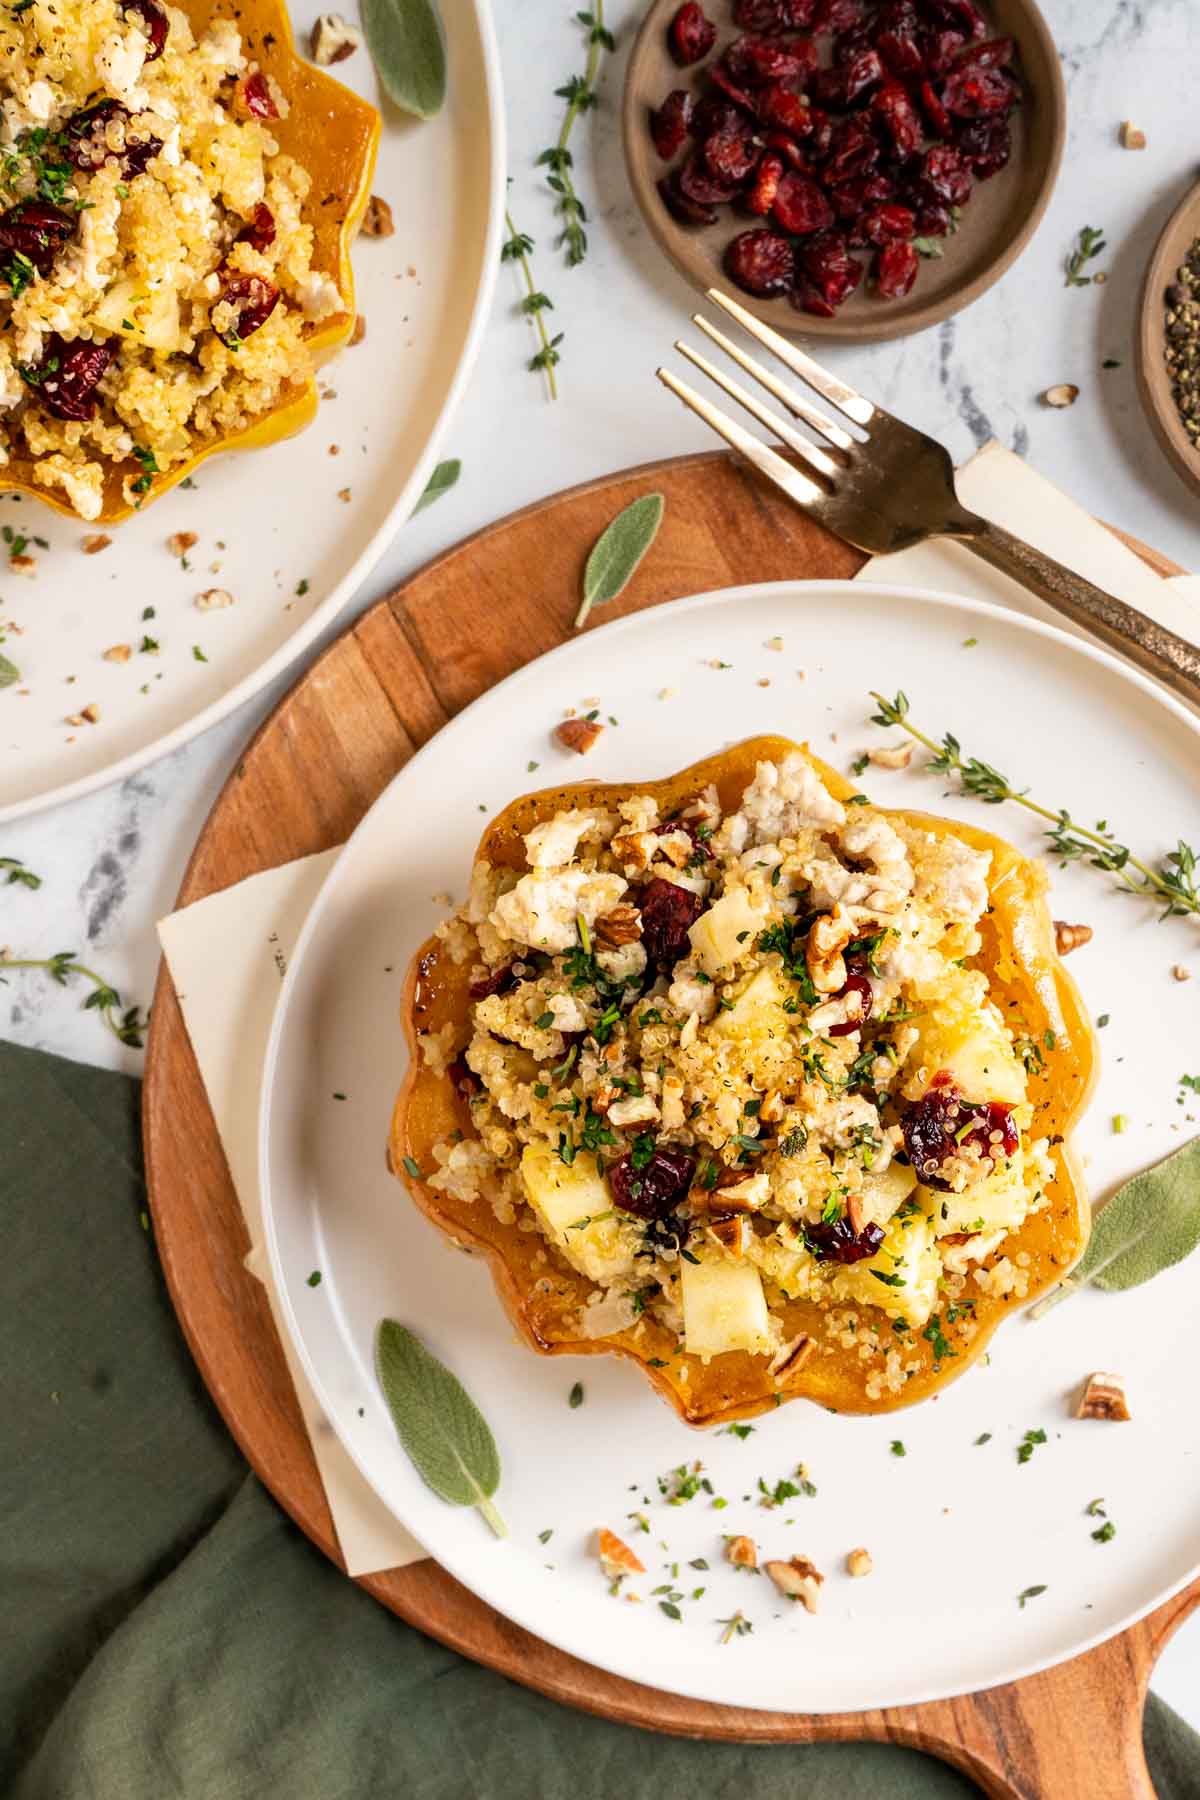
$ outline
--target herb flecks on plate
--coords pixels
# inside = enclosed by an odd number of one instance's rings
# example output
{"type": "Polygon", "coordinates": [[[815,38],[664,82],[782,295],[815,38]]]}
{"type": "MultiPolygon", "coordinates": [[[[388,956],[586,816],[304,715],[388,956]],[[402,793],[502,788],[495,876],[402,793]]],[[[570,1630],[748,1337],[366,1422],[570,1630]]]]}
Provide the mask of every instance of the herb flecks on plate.
{"type": "Polygon", "coordinates": [[[475,1506],[497,1536],[505,1536],[508,1528],[492,1500],[500,1482],[501,1464],[495,1440],[481,1412],[453,1373],[406,1328],[391,1319],[382,1321],[376,1338],[376,1367],[378,1379],[402,1445],[425,1483],[449,1504],[475,1506]]]}

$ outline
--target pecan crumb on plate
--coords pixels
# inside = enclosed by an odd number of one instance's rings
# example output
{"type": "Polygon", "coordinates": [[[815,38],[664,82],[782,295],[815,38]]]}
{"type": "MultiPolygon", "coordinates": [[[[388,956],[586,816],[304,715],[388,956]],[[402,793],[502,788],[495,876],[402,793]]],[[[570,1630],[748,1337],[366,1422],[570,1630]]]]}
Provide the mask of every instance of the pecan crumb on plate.
{"type": "Polygon", "coordinates": [[[110,546],[113,540],[107,533],[96,533],[84,537],[80,546],[84,554],[93,555],[101,552],[110,546]]]}
{"type": "Polygon", "coordinates": [[[196,595],[195,604],[198,610],[204,611],[224,609],[235,605],[235,597],[227,590],[220,588],[213,588],[196,595]]]}
{"type": "Polygon", "coordinates": [[[358,29],[338,13],[322,13],[315,21],[310,36],[310,53],[317,66],[325,67],[348,58],[361,46],[362,36],[358,29]]]}
{"type": "Polygon", "coordinates": [[[914,746],[910,741],[898,745],[872,749],[868,753],[868,759],[873,766],[889,770],[898,770],[907,768],[911,760],[914,746]]]}
{"type": "Polygon", "coordinates": [[[553,735],[561,747],[583,755],[590,751],[603,733],[604,727],[597,721],[578,718],[567,718],[556,727],[553,735]]]}
{"type": "Polygon", "coordinates": [[[800,1601],[808,1612],[814,1613],[818,1610],[820,1591],[824,1578],[808,1558],[796,1556],[787,1561],[776,1560],[765,1563],[766,1572],[780,1592],[793,1599],[800,1601]]]}
{"type": "Polygon", "coordinates": [[[745,1535],[727,1536],[725,1551],[727,1561],[736,1568],[757,1569],[758,1563],[757,1548],[753,1539],[745,1535]]]}
{"type": "Polygon", "coordinates": [[[1088,1378],[1075,1411],[1076,1418],[1127,1422],[1131,1418],[1122,1378],[1113,1373],[1097,1372],[1088,1378]]]}
{"type": "Polygon", "coordinates": [[[1083,924],[1072,924],[1059,920],[1054,920],[1054,926],[1056,950],[1060,956],[1065,956],[1090,942],[1094,934],[1092,928],[1083,924]]]}
{"type": "Polygon", "coordinates": [[[126,642],[108,647],[103,653],[103,659],[114,663],[125,663],[129,661],[132,653],[132,647],[126,642]]]}
{"type": "Polygon", "coordinates": [[[386,238],[394,235],[395,230],[391,206],[381,197],[373,193],[368,200],[361,227],[363,235],[376,238],[386,238]]]}
{"type": "Polygon", "coordinates": [[[870,1554],[865,1548],[860,1547],[852,1550],[848,1553],[846,1560],[847,1573],[852,1577],[859,1578],[869,1575],[873,1570],[873,1560],[870,1554]]]}

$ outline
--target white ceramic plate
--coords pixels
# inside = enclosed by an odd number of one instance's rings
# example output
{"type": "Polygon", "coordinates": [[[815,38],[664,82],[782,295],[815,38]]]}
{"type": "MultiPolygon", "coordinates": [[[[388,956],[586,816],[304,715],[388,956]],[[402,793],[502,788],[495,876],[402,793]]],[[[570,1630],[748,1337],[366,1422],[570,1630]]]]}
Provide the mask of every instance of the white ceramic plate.
{"type": "MultiPolygon", "coordinates": [[[[367,576],[425,487],[448,418],[474,361],[498,266],[505,177],[504,127],[498,55],[487,0],[442,0],[450,73],[448,101],[437,119],[424,123],[403,116],[383,98],[365,50],[337,66],[336,76],[381,107],[384,127],[373,189],[393,205],[395,236],[357,242],[354,253],[357,309],[367,318],[367,339],[326,366],[321,386],[331,392],[307,432],[268,450],[216,458],[197,471],[195,491],[174,491],[113,531],[114,545],[94,558],[81,555],[80,543],[95,527],[60,518],[34,501],[0,495],[0,518],[16,530],[47,539],[34,580],[10,574],[0,556],[0,626],[24,680],[0,693],[0,821],[73,797],[128,774],[206,729],[280,673],[328,624],[367,576]],[[113,643],[139,645],[145,633],[159,641],[160,654],[136,654],[124,665],[104,662],[101,652],[113,643]],[[168,535],[187,529],[200,534],[185,571],[166,549],[168,535]],[[215,585],[235,594],[235,606],[202,614],[194,605],[197,593],[215,585]],[[100,724],[71,728],[64,719],[92,702],[100,706],[100,724]]],[[[291,9],[297,45],[303,51],[319,4],[306,0],[291,9]]]]}
{"type": "MultiPolygon", "coordinates": [[[[742,736],[773,730],[804,739],[840,767],[883,736],[866,722],[870,687],[909,693],[915,723],[958,732],[968,749],[1087,821],[1105,818],[1153,856],[1200,834],[1200,726],[1137,674],[1054,630],[980,604],[858,584],[794,584],[732,590],[660,608],[574,640],[501,684],[447,727],[391,784],[354,835],[315,905],[284,986],[268,1061],[261,1153],[269,1247],[288,1321],[308,1373],[343,1443],[384,1501],[458,1579],[518,1623],[579,1657],[641,1682],[717,1702],[815,1712],[892,1705],[984,1688],[1073,1655],[1159,1603],[1200,1564],[1200,1427],[1193,1378],[1194,1261],[1123,1297],[1083,1293],[1036,1324],[1016,1318],[998,1332],[990,1359],[925,1406],[875,1419],[838,1418],[799,1401],[760,1421],[749,1439],[693,1432],[679,1422],[631,1366],[608,1359],[539,1358],[514,1341],[483,1265],[453,1252],[384,1168],[389,1113],[405,1067],[398,1006],[406,961],[440,915],[439,890],[461,895],[484,816],[536,784],[662,776],[742,736]],[[384,1315],[408,1323],[463,1379],[494,1427],[505,1469],[498,1500],[512,1533],[499,1543],[472,1512],[447,1507],[422,1485],[398,1444],[372,1377],[372,1334],[384,1315]],[[769,1584],[721,1564],[721,1533],[748,1530],[768,1554],[807,1553],[828,1576],[820,1615],[781,1602],[769,1584]],[[588,1539],[604,1523],[632,1543],[648,1567],[639,1608],[609,1597],[588,1539]],[[1121,1427],[1073,1421],[1068,1399],[1086,1373],[1115,1367],[1127,1378],[1134,1419],[1121,1427]],[[593,701],[617,719],[584,764],[549,745],[562,709],[593,701]],[[655,1477],[697,1457],[727,1506],[662,1504],[655,1477]],[[756,1479],[788,1476],[802,1460],[819,1492],[769,1513],[755,1504],[756,1479]],[[707,1589],[672,1622],[651,1595],[678,1563],[678,1590],[707,1589]],[[846,1552],[861,1544],[874,1555],[875,1574],[857,1582],[843,1574],[846,1552]],[[721,1647],[718,1621],[743,1608],[754,1632],[721,1647]],[[1117,1537],[1098,1545],[1087,1504],[1102,1495],[1117,1537]],[[1021,1466],[1016,1448],[1032,1427],[1049,1439],[1021,1466]],[[1019,1607],[1018,1594],[1044,1583],[1047,1592],[1019,1607]],[[567,1407],[576,1378],[586,1403],[567,1407]]],[[[1102,1082],[1081,1137],[1096,1195],[1194,1132],[1193,1107],[1177,1105],[1179,1075],[1196,1069],[1196,983],[1173,982],[1171,965],[1196,959],[1195,926],[1114,891],[1099,872],[1073,867],[1055,877],[1055,915],[1093,924],[1096,939],[1071,964],[1096,1015],[1108,1013],[1102,1082]]],[[[980,803],[944,796],[936,777],[870,770],[871,797],[980,820],[980,803]]],[[[1029,851],[1039,849],[1037,821],[1012,807],[983,817],[1029,851]]]]}

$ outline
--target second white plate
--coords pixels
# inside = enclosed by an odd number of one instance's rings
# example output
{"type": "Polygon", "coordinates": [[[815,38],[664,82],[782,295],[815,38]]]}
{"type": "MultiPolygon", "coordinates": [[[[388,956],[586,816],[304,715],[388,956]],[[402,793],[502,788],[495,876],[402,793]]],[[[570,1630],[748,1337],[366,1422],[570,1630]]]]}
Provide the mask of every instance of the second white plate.
{"type": "MultiPolygon", "coordinates": [[[[540,1359],[515,1342],[484,1266],[452,1252],[384,1168],[387,1121],[406,1064],[398,1010],[406,962],[446,908],[434,895],[461,894],[484,818],[526,789],[573,780],[652,779],[754,732],[786,732],[841,767],[884,737],[867,722],[870,689],[908,692],[916,725],[958,733],[966,748],[1085,822],[1105,819],[1151,858],[1200,833],[1200,727],[1138,675],[1055,631],[988,607],[902,589],[803,582],[729,591],[654,610],[572,641],[491,691],[441,733],[388,787],[347,846],[311,914],[284,987],[267,1066],[261,1168],[270,1253],[290,1328],[309,1376],[347,1450],[389,1507],[461,1582],[525,1627],[581,1658],[648,1685],[752,1708],[816,1711],[895,1705],[988,1687],[1073,1655],[1157,1604],[1200,1565],[1200,1429],[1190,1372],[1191,1265],[1121,1297],[1084,1293],[1037,1324],[1017,1318],[999,1332],[989,1360],[926,1406],[876,1419],[843,1419],[798,1402],[759,1422],[747,1439],[688,1431],[628,1367],[607,1359],[540,1359]],[[372,1336],[384,1315],[408,1323],[462,1378],[494,1427],[505,1469],[498,1500],[512,1534],[498,1543],[474,1514],[445,1506],[421,1482],[399,1446],[372,1376],[372,1336]],[[813,1618],[722,1561],[722,1533],[747,1530],[770,1555],[808,1554],[827,1575],[823,1611],[813,1618]],[[1135,1419],[1123,1427],[1074,1422],[1068,1399],[1086,1373],[1116,1367],[1128,1381],[1135,1419]],[[602,1523],[634,1545],[648,1568],[637,1607],[609,1597],[588,1540],[602,1523]],[[551,746],[550,733],[566,707],[594,707],[611,723],[586,763],[551,746]],[[715,1494],[666,1505],[657,1478],[699,1457],[715,1494]],[[818,1493],[770,1512],[758,1505],[757,1478],[772,1485],[804,1462],[818,1493]],[[862,1544],[876,1561],[870,1580],[850,1581],[843,1559],[862,1544]],[[1097,1544],[1088,1504],[1101,1496],[1117,1536],[1097,1544]],[[721,1621],[742,1610],[755,1629],[723,1645],[721,1621]],[[683,1591],[680,1622],[662,1613],[654,1588],[683,1591]],[[1047,1432],[1030,1461],[1016,1460],[1024,1432],[1047,1432]],[[577,1378],[586,1401],[567,1406],[577,1378]]],[[[1196,957],[1195,927],[1118,892],[1098,871],[1072,866],[1055,875],[1055,914],[1092,924],[1096,938],[1071,964],[1103,1028],[1103,1080],[1081,1137],[1096,1196],[1194,1132],[1193,1097],[1179,1086],[1195,1036],[1197,983],[1173,982],[1171,966],[1196,957]]],[[[988,813],[914,769],[863,778],[873,799],[985,821],[1034,854],[1043,847],[1037,821],[1013,807],[988,813]]]]}

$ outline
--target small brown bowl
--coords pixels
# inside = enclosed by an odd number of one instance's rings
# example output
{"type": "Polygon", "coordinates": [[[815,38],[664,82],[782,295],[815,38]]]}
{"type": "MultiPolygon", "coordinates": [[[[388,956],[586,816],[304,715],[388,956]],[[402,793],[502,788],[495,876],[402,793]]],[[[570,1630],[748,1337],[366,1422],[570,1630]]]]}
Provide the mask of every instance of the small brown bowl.
{"type": "MultiPolygon", "coordinates": [[[[912,294],[901,300],[881,300],[864,284],[831,320],[798,312],[787,299],[759,300],[738,290],[738,299],[755,315],[781,332],[831,340],[870,342],[907,335],[941,322],[979,298],[1016,261],[1040,223],[1054,188],[1066,138],[1066,96],[1058,55],[1048,27],[1033,0],[984,0],[994,34],[1010,36],[1018,43],[1026,100],[1013,116],[1013,156],[1006,170],[977,185],[956,234],[943,240],[944,257],[924,261],[912,294]]],[[[712,286],[730,286],[722,261],[727,244],[738,232],[766,222],[723,208],[717,224],[693,229],[676,221],[663,204],[656,184],[670,166],[660,159],[649,134],[650,114],[674,87],[702,88],[704,71],[734,34],[731,0],[705,0],[709,17],[723,22],[713,54],[691,69],[679,69],[669,50],[666,30],[681,0],[653,0],[632,51],[624,89],[622,128],[627,168],[635,196],[655,240],[691,284],[703,294],[712,286]]]]}
{"type": "Polygon", "coordinates": [[[1188,435],[1174,401],[1173,382],[1165,364],[1166,336],[1166,293],[1192,244],[1200,234],[1200,183],[1191,188],[1164,228],[1148,268],[1143,291],[1137,338],[1137,379],[1142,402],[1159,443],[1181,479],[1195,492],[1200,491],[1200,449],[1188,435]]]}

